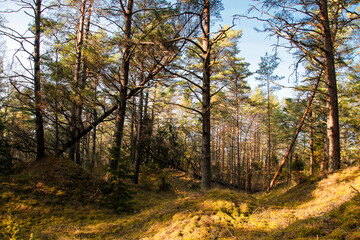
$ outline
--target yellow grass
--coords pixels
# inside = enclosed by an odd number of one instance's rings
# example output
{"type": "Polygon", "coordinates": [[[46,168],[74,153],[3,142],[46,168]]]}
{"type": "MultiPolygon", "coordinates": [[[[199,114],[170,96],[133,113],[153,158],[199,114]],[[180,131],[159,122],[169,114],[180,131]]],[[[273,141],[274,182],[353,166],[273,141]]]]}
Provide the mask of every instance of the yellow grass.
{"type": "MultiPolygon", "coordinates": [[[[270,194],[258,194],[250,195],[232,190],[218,189],[203,193],[191,189],[199,183],[180,173],[171,171],[165,173],[167,181],[172,186],[172,190],[167,192],[157,192],[157,186],[150,187],[149,182],[143,182],[142,187],[134,187],[134,208],[132,213],[118,214],[102,206],[96,201],[88,201],[96,192],[95,188],[89,189],[87,194],[86,184],[80,183],[84,179],[90,181],[87,174],[83,173],[79,179],[77,170],[66,169],[65,177],[58,176],[58,185],[44,177],[40,178],[32,171],[7,178],[1,178],[0,219],[0,233],[8,237],[11,231],[16,233],[17,239],[29,239],[32,233],[34,239],[157,239],[161,240],[180,239],[343,239],[360,239],[360,219],[359,194],[355,189],[360,190],[360,169],[354,166],[319,179],[308,179],[299,185],[287,188],[276,189],[270,194]],[[80,181],[78,189],[70,181],[80,181]],[[64,187],[65,182],[69,187],[64,187]]],[[[64,171],[66,164],[58,163],[64,171]]],[[[154,176],[147,176],[146,179],[155,180],[154,176]]]]}

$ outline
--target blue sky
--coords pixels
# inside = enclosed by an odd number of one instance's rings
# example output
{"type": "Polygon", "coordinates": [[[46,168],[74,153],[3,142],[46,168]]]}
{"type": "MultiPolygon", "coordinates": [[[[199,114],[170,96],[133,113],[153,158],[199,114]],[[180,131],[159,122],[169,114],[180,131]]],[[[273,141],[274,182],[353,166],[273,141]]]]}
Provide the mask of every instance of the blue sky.
{"type": "MultiPolygon", "coordinates": [[[[243,31],[243,35],[240,40],[239,47],[241,51],[240,56],[245,58],[245,61],[251,64],[249,69],[253,72],[258,69],[258,64],[260,61],[260,57],[264,56],[266,52],[272,53],[273,49],[273,45],[277,39],[273,38],[271,39],[264,33],[260,33],[255,30],[254,27],[261,28],[264,24],[254,20],[243,19],[236,21],[236,29],[240,29],[243,31]]],[[[251,5],[255,2],[251,0],[222,0],[225,10],[221,13],[223,21],[216,23],[223,25],[232,23],[232,16],[236,14],[246,14],[251,5]]],[[[295,61],[284,49],[279,49],[279,57],[282,59],[276,72],[277,75],[285,77],[280,84],[287,86],[292,86],[294,82],[294,77],[289,77],[293,71],[289,67],[295,61]]],[[[280,100],[281,98],[293,97],[292,91],[288,89],[284,89],[276,92],[280,100]]],[[[247,80],[252,88],[259,84],[257,83],[252,76],[247,80]]]]}

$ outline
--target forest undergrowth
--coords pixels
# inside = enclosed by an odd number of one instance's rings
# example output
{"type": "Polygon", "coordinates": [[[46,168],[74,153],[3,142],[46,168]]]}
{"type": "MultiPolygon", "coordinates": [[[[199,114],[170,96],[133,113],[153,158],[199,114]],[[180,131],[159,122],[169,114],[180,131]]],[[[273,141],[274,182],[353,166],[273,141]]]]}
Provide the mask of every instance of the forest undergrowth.
{"type": "Polygon", "coordinates": [[[7,239],[360,239],[360,171],[359,167],[351,167],[331,174],[304,179],[300,184],[284,187],[277,187],[269,194],[264,193],[248,194],[233,190],[217,188],[205,193],[199,191],[197,182],[185,174],[171,170],[165,170],[161,177],[147,173],[142,175],[140,186],[131,186],[134,195],[132,205],[126,213],[117,213],[103,205],[100,187],[102,183],[71,162],[62,159],[50,158],[45,161],[28,166],[14,175],[0,178],[0,215],[0,239],[7,239]]]}

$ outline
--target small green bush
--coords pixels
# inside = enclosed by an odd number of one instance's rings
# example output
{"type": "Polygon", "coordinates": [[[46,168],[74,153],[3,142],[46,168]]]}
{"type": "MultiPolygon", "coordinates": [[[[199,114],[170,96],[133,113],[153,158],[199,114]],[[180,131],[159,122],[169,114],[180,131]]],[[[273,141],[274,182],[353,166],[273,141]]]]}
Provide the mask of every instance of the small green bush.
{"type": "Polygon", "coordinates": [[[127,168],[128,170],[127,166],[119,166],[117,171],[110,171],[110,176],[107,182],[102,187],[102,191],[104,194],[104,198],[105,204],[118,212],[129,212],[133,210],[132,205],[132,199],[133,193],[129,190],[129,186],[126,183],[126,178],[129,178],[127,168]]]}

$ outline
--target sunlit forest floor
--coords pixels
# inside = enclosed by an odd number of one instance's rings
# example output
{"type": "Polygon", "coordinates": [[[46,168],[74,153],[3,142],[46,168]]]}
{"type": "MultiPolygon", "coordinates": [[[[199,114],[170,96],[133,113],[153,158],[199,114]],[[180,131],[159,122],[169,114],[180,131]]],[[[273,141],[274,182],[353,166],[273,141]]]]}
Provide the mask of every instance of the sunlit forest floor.
{"type": "Polygon", "coordinates": [[[16,175],[0,178],[0,219],[0,239],[160,239],[164,240],[171,239],[360,239],[360,171],[359,167],[348,168],[329,175],[306,179],[299,185],[275,188],[270,194],[261,193],[247,194],[232,190],[218,188],[205,193],[199,193],[196,183],[182,173],[168,171],[167,178],[171,188],[166,191],[158,191],[159,183],[145,182],[137,187],[131,186],[134,196],[131,210],[126,213],[117,213],[99,203],[100,193],[99,182],[71,162],[57,159],[49,159],[43,163],[32,165],[16,175]]]}

